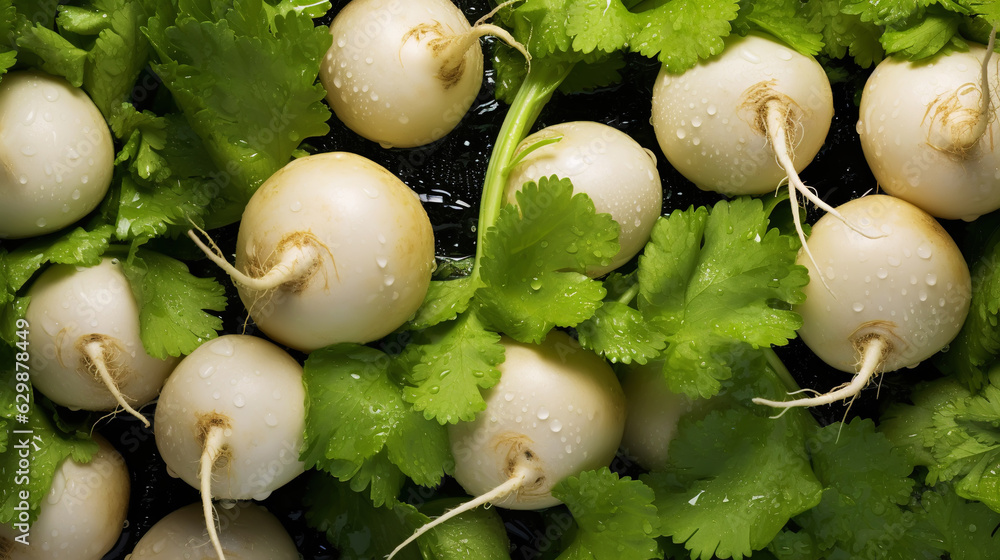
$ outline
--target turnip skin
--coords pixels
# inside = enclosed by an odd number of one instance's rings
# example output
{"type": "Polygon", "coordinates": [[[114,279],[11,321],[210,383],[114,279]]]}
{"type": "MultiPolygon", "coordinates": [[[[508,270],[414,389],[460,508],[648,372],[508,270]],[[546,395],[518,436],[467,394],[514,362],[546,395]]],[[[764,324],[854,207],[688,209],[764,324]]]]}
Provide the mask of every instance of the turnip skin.
{"type": "Polygon", "coordinates": [[[104,258],[99,264],[91,267],[79,267],[71,265],[53,265],[44,271],[28,290],[29,303],[25,317],[31,326],[27,339],[32,349],[30,365],[34,387],[58,404],[72,408],[97,411],[114,410],[120,403],[99,376],[94,359],[86,353],[88,342],[98,344],[112,376],[127,404],[133,407],[144,405],[156,397],[167,377],[178,362],[177,358],[157,359],[145,352],[140,336],[139,309],[121,266],[116,259],[104,258]]]}
{"type": "Polygon", "coordinates": [[[590,277],[600,276],[626,263],[642,249],[648,241],[653,225],[661,213],[663,193],[654,155],[626,134],[612,127],[597,122],[577,121],[549,126],[529,136],[520,143],[514,161],[525,151],[542,142],[559,139],[557,142],[539,147],[530,152],[513,167],[508,178],[506,191],[508,203],[516,204],[516,194],[527,181],[538,181],[541,177],[555,175],[573,181],[574,192],[587,194],[593,201],[597,212],[610,214],[620,226],[619,241],[621,249],[607,266],[593,268],[586,271],[590,277]]]}
{"type": "MultiPolygon", "coordinates": [[[[291,538],[276,518],[262,507],[248,503],[241,503],[228,510],[220,511],[222,528],[221,537],[222,545],[227,558],[245,560],[298,560],[300,557],[291,538]]],[[[140,540],[130,556],[130,560],[190,560],[194,558],[214,558],[199,504],[191,504],[169,514],[154,525],[140,540]]]]}
{"type": "MultiPolygon", "coordinates": [[[[2,556],[3,560],[99,560],[114,547],[123,529],[129,504],[130,484],[129,474],[124,459],[103,436],[94,435],[99,448],[89,463],[80,464],[67,457],[56,470],[51,487],[42,502],[38,517],[31,527],[29,547],[14,542],[9,556],[2,556]]],[[[15,535],[10,533],[10,527],[0,524],[0,552],[5,540],[10,541],[15,535]]]]}
{"type": "Polygon", "coordinates": [[[224,499],[261,499],[303,472],[305,466],[297,459],[303,442],[305,394],[301,379],[303,367],[284,351],[263,339],[245,335],[226,335],[203,344],[178,364],[162,391],[157,406],[154,422],[156,444],[169,470],[196,488],[200,486],[199,463],[207,433],[214,425],[207,423],[206,419],[221,418],[228,422],[228,428],[224,428],[224,466],[220,463],[214,471],[211,488],[212,497],[224,499]]]}
{"type": "MultiPolygon", "coordinates": [[[[885,372],[914,366],[943,348],[958,334],[968,312],[971,290],[969,269],[959,249],[950,236],[932,217],[905,201],[884,195],[872,195],[851,201],[838,208],[846,217],[874,234],[883,233],[884,237],[869,239],[847,228],[836,219],[824,217],[814,225],[809,241],[833,293],[811,281],[804,290],[808,299],[795,310],[804,317],[799,336],[824,361],[841,371],[854,372],[858,361],[858,353],[852,340],[870,333],[887,333],[895,349],[882,361],[885,372]]],[[[798,264],[808,267],[811,279],[819,274],[800,253],[798,264]]]]}
{"type": "Polygon", "coordinates": [[[810,278],[814,280],[823,274],[827,286],[811,281],[804,289],[806,300],[794,309],[802,315],[803,325],[798,331],[801,339],[814,353],[830,366],[856,375],[851,383],[819,397],[782,402],[754,399],[759,404],[786,407],[824,404],[856,395],[875,373],[914,366],[942,349],[957,335],[968,313],[971,296],[970,271],[955,242],[933,217],[908,202],[886,195],[870,195],[843,204],[838,209],[848,221],[857,225],[870,236],[859,234],[827,214],[814,225],[808,244],[823,272],[818,272],[801,251],[796,262],[809,269],[810,278]]]}
{"type": "Polygon", "coordinates": [[[863,91],[857,129],[867,161],[881,188],[887,193],[906,200],[939,218],[971,220],[1000,207],[1000,128],[997,124],[999,102],[995,89],[1000,69],[1000,59],[994,56],[987,62],[989,88],[991,99],[986,129],[979,141],[967,149],[955,145],[957,136],[946,127],[945,116],[962,123],[974,119],[980,100],[981,69],[986,48],[970,42],[968,52],[951,51],[924,62],[911,62],[890,56],[879,64],[869,78],[863,91]],[[958,101],[958,107],[951,111],[944,110],[948,101],[958,101]]]}
{"type": "Polygon", "coordinates": [[[352,0],[334,19],[330,26],[333,43],[321,65],[320,78],[328,93],[327,100],[337,116],[344,124],[362,136],[386,147],[417,147],[441,138],[455,127],[471,106],[481,88],[483,77],[483,56],[477,37],[458,53],[451,52],[447,38],[469,34],[471,27],[464,14],[448,0],[352,0]]]}
{"type": "MultiPolygon", "coordinates": [[[[365,158],[351,153],[333,152],[305,157],[291,162],[268,179],[252,197],[243,214],[237,241],[234,279],[241,299],[259,328],[273,340],[304,352],[340,342],[367,343],[389,334],[405,322],[423,302],[436,261],[432,225],[416,194],[386,169],[365,158]],[[252,286],[239,275],[272,279],[263,286],[252,286]]],[[[227,266],[215,254],[214,261],[227,266]]]]}
{"type": "Polygon", "coordinates": [[[448,511],[421,527],[392,551],[386,560],[390,560],[408,545],[435,527],[479,506],[490,504],[509,509],[534,510],[561,504],[550,492],[559,481],[582,472],[608,466],[616,455],[625,425],[625,400],[620,383],[608,364],[562,331],[551,331],[540,345],[520,343],[504,336],[501,340],[505,350],[505,361],[499,365],[501,380],[485,393],[486,409],[472,421],[448,426],[452,452],[455,459],[455,478],[473,499],[448,511]]]}
{"type": "Polygon", "coordinates": [[[666,467],[669,457],[669,446],[676,434],[679,421],[683,415],[691,410],[692,404],[688,398],[669,389],[663,370],[663,362],[651,362],[647,364],[629,367],[622,377],[622,386],[627,405],[627,416],[621,446],[624,451],[646,469],[654,470],[666,467]]]}
{"type": "Polygon", "coordinates": [[[499,367],[502,373],[500,382],[485,393],[486,408],[474,421],[449,425],[449,436],[456,461],[455,478],[467,492],[474,496],[483,495],[509,480],[516,470],[523,468],[531,473],[519,488],[503,497],[491,501],[494,505],[510,509],[540,509],[561,503],[551,493],[551,488],[562,479],[610,464],[620,444],[625,422],[625,402],[621,387],[611,368],[603,359],[579,347],[578,343],[564,333],[552,331],[541,345],[522,344],[504,337],[505,360],[499,367]]]}
{"type": "Polygon", "coordinates": [[[36,71],[19,71],[6,74],[0,84],[0,197],[0,238],[20,238],[36,236],[62,229],[90,213],[104,197],[111,183],[115,151],[108,127],[100,111],[84,92],[60,78],[36,71]]]}
{"type": "Polygon", "coordinates": [[[815,157],[825,140],[833,115],[832,93],[825,72],[816,61],[763,36],[752,34],[745,37],[731,37],[722,53],[677,76],[662,69],[654,84],[652,120],[661,148],[673,167],[702,189],[729,195],[760,194],[774,191],[785,177],[785,170],[776,161],[766,133],[759,124],[758,104],[762,87],[786,102],[794,129],[788,130],[791,157],[798,173],[815,157]]]}

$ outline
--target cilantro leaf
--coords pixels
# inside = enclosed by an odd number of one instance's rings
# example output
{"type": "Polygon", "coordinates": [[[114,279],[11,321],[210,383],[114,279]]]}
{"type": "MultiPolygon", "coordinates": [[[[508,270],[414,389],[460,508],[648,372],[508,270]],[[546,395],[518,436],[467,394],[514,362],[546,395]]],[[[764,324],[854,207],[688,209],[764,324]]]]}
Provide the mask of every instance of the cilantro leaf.
{"type": "Polygon", "coordinates": [[[801,410],[791,411],[776,420],[760,414],[764,411],[746,406],[748,393],[783,395],[783,388],[759,352],[752,351],[741,358],[740,378],[731,382],[732,390],[711,400],[707,414],[689,413],[681,418],[677,435],[670,447],[670,463],[667,469],[644,476],[642,480],[654,489],[663,532],[690,550],[692,558],[741,558],[765,547],[775,537],[790,518],[815,506],[820,500],[821,487],[806,455],[805,413],[801,410]]]}
{"type": "MultiPolygon", "coordinates": [[[[398,503],[391,506],[376,506],[364,496],[351,491],[347,485],[318,472],[310,481],[305,500],[307,523],[326,533],[328,540],[337,547],[342,559],[368,560],[385,557],[400,543],[410,536],[416,529],[430,521],[429,515],[439,515],[446,509],[461,504],[457,499],[436,500],[420,506],[420,510],[407,503],[398,503]]],[[[433,529],[419,539],[415,544],[403,549],[396,557],[402,559],[464,560],[470,558],[486,560],[509,560],[509,544],[502,520],[494,509],[479,508],[464,513],[433,529]]],[[[418,494],[415,499],[423,500],[418,494]]]]}
{"type": "Polygon", "coordinates": [[[884,25],[896,23],[915,14],[920,15],[923,7],[930,3],[926,0],[890,0],[878,2],[870,2],[862,0],[843,0],[841,9],[846,14],[858,15],[862,21],[872,23],[876,25],[884,25]]]}
{"type": "Polygon", "coordinates": [[[113,228],[109,225],[102,225],[89,231],[80,227],[64,233],[56,233],[30,239],[6,255],[7,282],[9,293],[17,292],[45,263],[68,264],[91,266],[98,264],[102,256],[108,247],[113,228]]]}
{"type": "Polygon", "coordinates": [[[467,310],[476,290],[480,286],[470,277],[466,276],[462,278],[441,281],[432,279],[423,303],[416,313],[415,317],[410,321],[409,327],[413,329],[425,329],[446,321],[450,321],[467,310]]]}
{"type": "Polygon", "coordinates": [[[559,556],[560,560],[589,559],[644,560],[656,556],[658,549],[656,541],[659,531],[659,522],[656,509],[653,505],[654,494],[644,483],[627,477],[621,478],[606,467],[596,471],[585,471],[578,476],[565,478],[553,487],[552,494],[568,506],[578,526],[578,530],[572,542],[559,556]]]}
{"type": "MultiPolygon", "coordinates": [[[[365,496],[357,493],[346,484],[320,472],[311,476],[308,489],[304,496],[307,522],[313,527],[323,532],[345,560],[370,560],[387,556],[398,544],[410,536],[425,521],[412,505],[401,503],[383,507],[376,506],[365,496]]],[[[402,560],[418,560],[422,557],[416,547],[409,547],[396,556],[402,560]]]]}
{"type": "Polygon", "coordinates": [[[938,535],[934,540],[942,550],[947,552],[952,560],[1000,560],[1000,548],[995,534],[991,534],[991,529],[1000,525],[1000,514],[979,503],[965,501],[946,486],[941,485],[923,493],[920,500],[920,506],[926,513],[926,519],[938,535]]]}
{"type": "Polygon", "coordinates": [[[554,326],[573,326],[592,316],[606,293],[602,285],[583,274],[587,267],[603,266],[619,249],[617,241],[618,227],[608,214],[597,214],[588,196],[572,193],[572,183],[567,179],[543,178],[537,183],[529,182],[517,193],[517,206],[509,205],[502,210],[495,227],[486,233],[482,267],[483,287],[476,292],[477,310],[485,324],[522,342],[540,342],[554,326]]]}
{"type": "Polygon", "coordinates": [[[161,3],[144,30],[154,48],[157,60],[152,67],[172,94],[191,126],[204,141],[207,152],[219,168],[225,171],[246,200],[264,180],[288,162],[304,138],[326,134],[330,112],[321,101],[326,96],[323,87],[316,83],[320,62],[332,40],[326,29],[315,27],[307,12],[294,10],[275,16],[273,27],[260,0],[234,0],[231,9],[205,14],[182,2],[179,14],[161,3]]]}
{"type": "Polygon", "coordinates": [[[804,299],[801,288],[809,281],[805,269],[795,264],[797,241],[768,227],[768,215],[759,199],[741,198],[717,203],[710,213],[703,208],[673,213],[667,218],[661,218],[654,227],[651,239],[639,261],[639,291],[638,307],[644,318],[666,335],[665,367],[672,390],[694,397],[708,397],[720,391],[720,381],[731,376],[731,364],[727,362],[735,347],[745,344],[755,348],[784,344],[795,336],[802,319],[788,308],[804,299]]]}
{"type": "Polygon", "coordinates": [[[813,56],[819,53],[823,46],[822,34],[814,29],[804,11],[802,2],[798,0],[740,0],[740,13],[733,24],[736,29],[759,29],[776,37],[802,54],[813,56]]]}
{"type": "MultiPolygon", "coordinates": [[[[66,434],[59,431],[45,415],[33,394],[28,407],[28,423],[7,423],[6,429],[30,431],[30,434],[8,434],[8,450],[0,454],[0,523],[11,523],[19,513],[14,509],[20,502],[18,490],[29,491],[29,513],[31,520],[35,519],[42,501],[47,495],[56,471],[64,460],[74,460],[82,463],[89,462],[99,446],[85,433],[66,434]],[[30,464],[27,475],[28,482],[24,484],[14,482],[19,470],[19,456],[21,450],[30,455],[30,464]]],[[[13,376],[12,361],[6,361],[2,377],[8,378],[13,376]]]]}
{"type": "Polygon", "coordinates": [[[17,45],[21,50],[21,59],[28,58],[25,54],[29,53],[37,59],[37,66],[50,74],[63,77],[71,84],[76,87],[80,87],[83,83],[87,52],[75,46],[55,31],[39,24],[30,27],[25,21],[18,34],[17,45]]]}
{"type": "MultiPolygon", "coordinates": [[[[810,438],[809,447],[813,454],[813,467],[824,488],[820,505],[797,516],[793,521],[800,528],[795,538],[821,554],[822,558],[848,558],[899,559],[936,558],[940,555],[931,544],[912,538],[905,528],[917,526],[917,521],[906,507],[910,502],[914,480],[908,477],[912,468],[903,455],[893,450],[889,441],[875,429],[874,423],[868,419],[856,419],[847,424],[835,423],[822,428],[810,438]]],[[[779,559],[802,558],[794,549],[771,547],[779,559]]],[[[775,543],[789,543],[787,537],[775,543]]]]}
{"type": "Polygon", "coordinates": [[[842,12],[840,8],[840,0],[812,0],[803,4],[813,22],[813,26],[822,33],[824,46],[823,54],[835,59],[843,58],[849,54],[860,67],[867,68],[882,60],[885,54],[879,41],[882,31],[876,24],[863,20],[859,15],[842,12]]]}
{"type": "Polygon", "coordinates": [[[394,471],[410,477],[418,484],[432,486],[440,482],[451,456],[445,428],[436,422],[428,420],[403,400],[402,387],[391,377],[392,359],[380,351],[359,345],[343,344],[314,351],[305,362],[304,379],[307,389],[306,432],[302,459],[308,468],[315,467],[328,471],[345,481],[361,473],[360,482],[351,484],[359,492],[369,483],[376,505],[396,503],[396,492],[386,492],[386,487],[399,488],[401,478],[386,479],[394,471]],[[377,464],[369,460],[381,453],[385,453],[377,464]]]}
{"type": "Polygon", "coordinates": [[[222,326],[221,319],[205,311],[223,311],[227,303],[222,285],[213,279],[196,277],[191,274],[186,265],[176,259],[148,250],[140,249],[123,262],[123,271],[128,279],[140,311],[140,335],[145,349],[153,357],[164,359],[168,356],[178,356],[190,353],[204,342],[215,337],[222,326]]]}
{"type": "Polygon", "coordinates": [[[694,66],[698,61],[722,52],[724,45],[723,38],[729,35],[731,28],[730,22],[738,15],[739,0],[727,0],[712,2],[705,2],[698,0],[672,0],[656,8],[639,14],[642,18],[639,30],[629,44],[630,49],[648,57],[657,56],[667,70],[673,73],[680,73],[694,66]]]}
{"type": "Polygon", "coordinates": [[[500,372],[497,366],[504,360],[504,350],[498,334],[484,330],[475,313],[466,313],[457,319],[418,334],[415,341],[421,355],[407,377],[407,382],[414,386],[405,387],[403,399],[413,404],[414,410],[423,411],[426,419],[436,419],[443,424],[474,420],[477,412],[485,410],[486,404],[480,391],[494,386],[500,380],[500,372]]]}
{"type": "MultiPolygon", "coordinates": [[[[935,365],[942,371],[954,376],[972,390],[978,390],[986,383],[988,366],[1000,352],[1000,269],[996,265],[1000,258],[1000,229],[989,235],[985,251],[972,265],[971,274],[974,281],[969,313],[959,333],[949,346],[949,351],[934,355],[935,365]]],[[[983,228],[989,221],[983,220],[972,227],[983,228]]]]}
{"type": "Polygon", "coordinates": [[[644,364],[658,356],[666,347],[666,336],[660,331],[645,322],[638,310],[617,301],[606,301],[596,312],[592,318],[577,327],[578,338],[582,346],[602,355],[611,362],[629,364],[633,363],[644,364]]]}
{"type": "Polygon", "coordinates": [[[1000,5],[994,0],[969,0],[967,3],[972,12],[983,17],[992,26],[1000,25],[1000,5]]]}
{"type": "Polygon", "coordinates": [[[150,45],[140,30],[151,14],[146,6],[148,2],[128,0],[90,0],[81,5],[61,7],[57,20],[60,29],[73,34],[74,44],[86,53],[82,86],[107,119],[117,106],[128,99],[140,73],[147,63],[150,45]]]}
{"type": "Polygon", "coordinates": [[[1000,472],[996,467],[1000,459],[1000,434],[996,428],[1000,423],[1000,368],[994,367],[989,374],[989,381],[977,395],[951,379],[945,378],[923,386],[913,394],[913,405],[896,405],[886,413],[885,430],[892,440],[916,462],[928,468],[926,482],[931,485],[941,482],[952,482],[957,494],[967,499],[980,501],[995,511],[1000,512],[1000,472]]]}
{"type": "Polygon", "coordinates": [[[918,60],[931,57],[939,52],[953,40],[963,19],[962,15],[942,9],[929,10],[923,17],[910,19],[886,29],[880,40],[887,54],[893,54],[898,53],[912,60],[918,60]]]}

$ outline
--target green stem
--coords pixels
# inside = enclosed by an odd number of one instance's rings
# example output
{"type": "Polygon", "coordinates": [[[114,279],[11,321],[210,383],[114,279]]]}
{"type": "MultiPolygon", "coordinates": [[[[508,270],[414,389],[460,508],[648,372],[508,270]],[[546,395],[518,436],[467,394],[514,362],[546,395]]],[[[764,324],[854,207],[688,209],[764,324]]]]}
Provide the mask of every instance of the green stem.
{"type": "Polygon", "coordinates": [[[774,351],[773,348],[765,348],[764,355],[768,363],[775,372],[789,393],[793,393],[801,390],[801,388],[794,379],[787,368],[774,351]]]}
{"type": "Polygon", "coordinates": [[[615,301],[627,305],[639,294],[640,287],[637,281],[615,301]]]}
{"type": "Polygon", "coordinates": [[[509,109],[499,133],[489,161],[480,204],[480,211],[477,229],[477,244],[474,268],[471,275],[475,281],[479,276],[486,232],[496,223],[505,197],[506,184],[510,163],[513,159],[518,145],[527,136],[547,102],[572,69],[572,64],[547,64],[543,60],[531,64],[526,76],[509,109]]]}

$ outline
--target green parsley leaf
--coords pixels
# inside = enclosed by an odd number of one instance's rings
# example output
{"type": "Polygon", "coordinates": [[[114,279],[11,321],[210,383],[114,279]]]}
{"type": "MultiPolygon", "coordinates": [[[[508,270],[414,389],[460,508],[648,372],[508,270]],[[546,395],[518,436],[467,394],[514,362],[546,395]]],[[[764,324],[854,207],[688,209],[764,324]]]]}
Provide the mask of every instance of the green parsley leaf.
{"type": "Polygon", "coordinates": [[[649,360],[659,356],[666,346],[666,335],[644,321],[639,311],[623,303],[616,301],[607,301],[596,312],[592,318],[577,327],[578,338],[582,346],[602,355],[611,362],[629,364],[633,363],[646,364],[649,360]]]}
{"type": "Polygon", "coordinates": [[[1000,549],[997,545],[997,536],[990,534],[1000,523],[1000,514],[979,503],[966,501],[953,492],[951,488],[945,485],[940,485],[922,494],[919,505],[926,513],[926,518],[939,536],[934,539],[943,551],[947,552],[952,560],[1000,560],[1000,549]]]}
{"type": "MultiPolygon", "coordinates": [[[[471,558],[486,560],[510,560],[510,545],[503,520],[494,508],[478,508],[466,512],[433,529],[417,542],[425,558],[436,560],[465,560],[471,558]]],[[[419,507],[421,515],[436,516],[465,502],[463,498],[435,500],[419,507]]]]}
{"type": "Polygon", "coordinates": [[[923,17],[906,20],[900,24],[892,26],[885,31],[881,38],[881,42],[887,54],[893,54],[898,53],[913,61],[928,58],[938,53],[946,46],[950,44],[963,20],[961,15],[941,9],[929,9],[923,17]]]}
{"type": "MultiPolygon", "coordinates": [[[[347,485],[323,473],[314,473],[310,480],[308,489],[303,498],[306,506],[306,520],[312,527],[326,533],[327,538],[337,549],[342,559],[349,560],[371,560],[385,557],[400,543],[410,536],[426,520],[410,504],[398,503],[384,507],[376,506],[365,496],[357,493],[347,485]]],[[[418,548],[414,546],[403,550],[397,557],[401,560],[422,560],[418,548]]]]}
{"type": "MultiPolygon", "coordinates": [[[[17,320],[25,317],[30,298],[26,297],[16,297],[7,304],[0,307],[0,340],[12,346],[24,340],[22,335],[25,331],[17,329],[17,320]]],[[[4,346],[0,343],[0,350],[4,346]]]]}
{"type": "Polygon", "coordinates": [[[755,29],[771,34],[801,53],[810,56],[814,56],[819,53],[823,46],[822,34],[814,29],[804,10],[801,0],[740,0],[740,13],[732,25],[740,31],[744,28],[748,30],[755,29]]]}
{"type": "Polygon", "coordinates": [[[670,448],[670,463],[667,469],[644,476],[642,480],[654,489],[663,533],[690,550],[692,558],[742,558],[767,546],[789,519],[819,503],[822,488],[811,467],[806,452],[806,413],[801,410],[793,410],[776,419],[764,416],[760,407],[747,407],[749,392],[754,396],[781,395],[784,389],[758,350],[743,354],[738,378],[732,381],[730,391],[709,401],[707,413],[689,413],[681,418],[677,435],[670,448]]]}
{"type": "Polygon", "coordinates": [[[114,109],[129,98],[138,77],[148,60],[149,42],[139,29],[147,22],[151,12],[146,6],[149,2],[130,0],[90,0],[81,5],[61,7],[57,22],[62,30],[71,34],[71,41],[78,47],[87,52],[82,85],[104,116],[110,117],[114,109]]]}
{"type": "Polygon", "coordinates": [[[398,488],[396,483],[387,483],[385,471],[395,470],[425,486],[437,485],[444,474],[445,465],[452,461],[445,428],[436,422],[428,420],[403,400],[402,387],[390,374],[392,358],[377,350],[359,345],[343,344],[314,351],[305,362],[304,379],[307,389],[306,432],[302,459],[308,468],[316,467],[330,472],[345,481],[361,472],[363,480],[372,484],[371,492],[376,505],[395,504],[396,492],[386,492],[380,485],[398,488]],[[384,459],[374,465],[365,463],[383,451],[384,459]]]}
{"type": "Polygon", "coordinates": [[[192,275],[185,264],[175,259],[149,250],[140,249],[123,262],[123,271],[128,279],[140,311],[140,335],[145,349],[153,357],[164,359],[168,356],[180,356],[191,352],[207,340],[214,338],[222,327],[221,319],[205,311],[224,311],[227,302],[223,288],[216,280],[209,278],[199,278],[192,275]]]}
{"type": "MultiPolygon", "coordinates": [[[[66,434],[57,430],[32,395],[26,423],[7,422],[6,429],[30,431],[30,435],[9,433],[7,450],[0,454],[0,523],[11,523],[19,513],[14,509],[20,505],[19,490],[26,490],[30,493],[29,512],[31,521],[37,517],[39,507],[49,491],[55,472],[64,460],[74,460],[83,464],[90,461],[99,446],[85,433],[66,434]],[[26,473],[19,471],[19,461],[22,451],[29,456],[30,466],[26,473]],[[14,478],[27,473],[28,483],[24,484],[17,483],[14,478]]],[[[0,374],[5,378],[13,375],[9,365],[13,361],[7,361],[4,366],[6,373],[0,374]]]]}
{"type": "MultiPolygon", "coordinates": [[[[847,424],[835,423],[819,429],[809,440],[814,470],[824,487],[821,502],[815,507],[795,517],[793,521],[799,528],[797,539],[807,542],[825,558],[849,558],[898,559],[937,558],[931,545],[912,538],[905,529],[917,525],[914,514],[904,507],[909,504],[914,481],[909,477],[912,467],[901,453],[894,451],[889,441],[875,429],[874,423],[868,419],[856,419],[847,424]]],[[[795,550],[771,548],[780,559],[801,558],[795,550]]]]}
{"type": "Polygon", "coordinates": [[[45,263],[67,264],[90,266],[98,264],[108,247],[113,228],[109,225],[103,225],[89,231],[80,227],[64,233],[60,232],[30,239],[6,255],[7,282],[10,293],[16,293],[45,263]]]}
{"type": "Polygon", "coordinates": [[[432,280],[423,303],[408,326],[412,329],[423,329],[431,327],[443,322],[453,320],[460,314],[466,311],[476,291],[480,285],[474,282],[470,276],[456,279],[440,281],[432,280]]]}
{"type": "Polygon", "coordinates": [[[487,232],[482,267],[483,287],[476,292],[477,310],[485,324],[522,342],[540,342],[554,326],[573,327],[594,314],[606,292],[600,283],[583,274],[587,267],[603,266],[620,249],[617,241],[618,227],[608,214],[597,214],[590,198],[582,194],[573,195],[569,179],[543,178],[538,183],[528,182],[517,194],[517,204],[503,208],[494,228],[487,232]]]}
{"type": "Polygon", "coordinates": [[[843,0],[841,8],[845,14],[858,15],[863,22],[868,22],[878,25],[884,25],[896,23],[914,15],[921,15],[923,7],[930,3],[926,0],[885,0],[878,2],[872,2],[861,0],[843,0]]]}
{"type": "Polygon", "coordinates": [[[87,52],[78,48],[56,32],[39,24],[34,26],[26,26],[19,30],[17,44],[22,51],[21,58],[25,58],[24,53],[30,53],[39,60],[37,66],[51,74],[63,77],[71,84],[76,87],[82,87],[84,77],[85,63],[87,52]]]}
{"type": "Polygon", "coordinates": [[[823,54],[835,59],[843,58],[849,54],[860,67],[867,68],[882,60],[885,54],[879,41],[882,31],[876,24],[862,20],[860,16],[843,12],[840,8],[840,0],[811,0],[803,4],[804,8],[811,16],[814,28],[821,31],[824,45],[823,54]]]}
{"type": "Polygon", "coordinates": [[[949,346],[949,351],[936,354],[933,359],[936,366],[942,371],[955,377],[974,391],[978,390],[986,383],[988,366],[1000,352],[1000,269],[996,265],[1000,260],[1000,229],[995,229],[988,235],[982,230],[997,224],[985,217],[982,221],[977,221],[972,227],[971,235],[981,235],[986,238],[982,254],[972,263],[971,274],[974,280],[969,313],[959,333],[949,346]]]}
{"type": "Polygon", "coordinates": [[[260,0],[235,0],[231,8],[211,15],[198,12],[193,6],[181,4],[192,11],[175,13],[161,3],[156,14],[144,29],[159,59],[152,67],[172,94],[191,126],[204,141],[207,152],[219,168],[227,173],[245,201],[264,180],[287,163],[304,138],[326,134],[330,112],[322,102],[326,91],[316,81],[321,60],[332,40],[326,29],[314,26],[308,13],[293,10],[275,17],[272,26],[260,0]]]}
{"type": "Polygon", "coordinates": [[[983,17],[992,26],[996,26],[1000,25],[1000,4],[993,0],[969,0],[967,3],[972,12],[983,17]]]}
{"type": "Polygon", "coordinates": [[[651,239],[639,261],[639,310],[645,319],[666,335],[665,368],[672,390],[694,397],[708,397],[720,391],[720,381],[731,376],[731,365],[728,360],[737,345],[747,344],[754,348],[782,345],[794,337],[802,319],[789,308],[804,299],[801,288],[809,281],[805,269],[795,264],[797,241],[768,227],[768,216],[760,199],[740,198],[717,203],[710,213],[704,208],[673,212],[668,218],[661,218],[654,227],[651,239]]]}
{"type": "Polygon", "coordinates": [[[405,388],[403,398],[418,411],[422,411],[428,420],[436,418],[441,424],[473,420],[477,412],[485,410],[486,404],[479,390],[493,387],[500,380],[500,372],[497,366],[504,361],[504,350],[498,334],[485,330],[475,313],[465,313],[456,320],[441,324],[417,335],[415,342],[421,354],[407,377],[407,382],[412,385],[405,388]]]}
{"type": "Polygon", "coordinates": [[[656,557],[658,550],[656,539],[659,534],[659,522],[656,509],[653,505],[654,495],[651,489],[641,482],[628,477],[622,478],[605,467],[597,471],[587,471],[560,481],[552,488],[552,495],[568,506],[578,527],[575,537],[570,544],[559,556],[560,560],[610,559],[623,560],[643,560],[656,557]]]}
{"type": "Polygon", "coordinates": [[[994,366],[989,375],[989,382],[975,395],[965,387],[947,378],[922,386],[913,395],[913,405],[898,405],[887,411],[886,433],[911,457],[920,464],[928,467],[926,482],[931,485],[944,481],[954,484],[956,493],[967,499],[981,501],[995,511],[1000,512],[1000,440],[997,428],[1000,424],[1000,367],[994,366]]]}
{"type": "MultiPolygon", "coordinates": [[[[364,496],[351,491],[347,485],[319,472],[311,478],[305,499],[307,523],[326,533],[327,537],[344,559],[369,560],[386,556],[417,529],[431,520],[427,515],[438,515],[462,502],[458,499],[436,500],[422,505],[419,511],[413,506],[403,502],[388,506],[376,506],[364,496]]],[[[395,558],[417,560],[465,560],[471,558],[483,560],[509,560],[509,544],[502,519],[494,509],[479,508],[464,513],[433,529],[417,540],[415,544],[403,549],[395,558]]],[[[422,494],[414,498],[423,502],[422,494]]]]}
{"type": "Polygon", "coordinates": [[[648,57],[657,56],[669,72],[680,73],[694,66],[698,61],[722,52],[724,45],[723,38],[729,35],[731,28],[730,22],[738,16],[739,0],[728,0],[709,2],[697,0],[672,0],[656,8],[639,14],[642,18],[639,30],[629,44],[630,49],[648,57]]]}

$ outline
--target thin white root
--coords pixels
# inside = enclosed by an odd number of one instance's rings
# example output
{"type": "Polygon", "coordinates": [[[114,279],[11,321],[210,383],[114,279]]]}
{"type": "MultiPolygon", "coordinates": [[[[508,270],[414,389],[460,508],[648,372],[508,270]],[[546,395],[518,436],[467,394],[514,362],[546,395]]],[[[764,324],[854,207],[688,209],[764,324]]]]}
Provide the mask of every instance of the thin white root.
{"type": "Polygon", "coordinates": [[[276,289],[286,283],[300,279],[310,272],[320,256],[312,245],[293,246],[286,249],[282,255],[282,259],[265,274],[259,277],[251,277],[237,269],[226,260],[219,248],[203,230],[195,228],[211,242],[211,249],[195,234],[194,229],[188,230],[187,234],[198,248],[202,250],[206,257],[218,266],[235,282],[249,289],[264,292],[276,289]]]}
{"type": "Polygon", "coordinates": [[[478,23],[467,32],[460,35],[442,37],[434,41],[447,41],[447,55],[443,57],[444,63],[441,67],[446,68],[454,61],[461,61],[464,57],[466,52],[483,37],[492,36],[499,39],[522,54],[529,65],[531,60],[530,54],[523,45],[519,42],[506,30],[493,24],[478,23]]]}
{"type": "Polygon", "coordinates": [[[428,523],[419,528],[416,532],[399,545],[387,556],[385,560],[390,560],[408,545],[416,540],[421,536],[441,524],[455,517],[482,505],[488,505],[493,501],[501,499],[518,490],[528,475],[529,469],[518,469],[512,478],[488,492],[468,502],[450,510],[428,523]]]}
{"type": "Polygon", "coordinates": [[[212,493],[211,489],[212,479],[212,473],[215,465],[224,451],[225,437],[225,430],[220,426],[213,426],[208,429],[205,439],[203,452],[200,458],[200,468],[199,473],[202,504],[207,530],[211,541],[219,560],[226,560],[216,527],[214,510],[212,506],[212,493]]]}
{"type": "Polygon", "coordinates": [[[133,416],[143,422],[144,427],[149,428],[151,423],[142,414],[137,411],[126,401],[117,384],[110,374],[105,358],[105,347],[100,341],[95,341],[84,345],[82,350],[89,362],[93,365],[101,380],[121,407],[133,416]]]}
{"type": "Polygon", "coordinates": [[[870,381],[877,372],[883,361],[883,356],[888,347],[886,340],[880,336],[873,336],[866,342],[862,351],[863,359],[859,370],[851,381],[828,393],[814,397],[785,401],[776,401],[760,398],[751,399],[754,404],[770,406],[775,408],[810,407],[828,404],[855,397],[870,381]]]}

